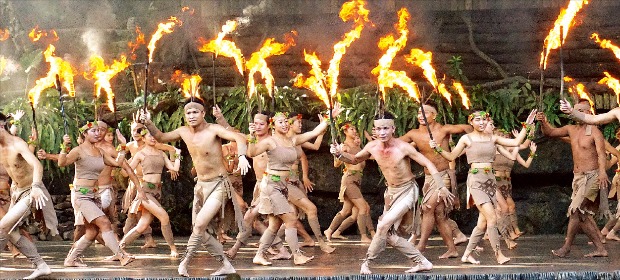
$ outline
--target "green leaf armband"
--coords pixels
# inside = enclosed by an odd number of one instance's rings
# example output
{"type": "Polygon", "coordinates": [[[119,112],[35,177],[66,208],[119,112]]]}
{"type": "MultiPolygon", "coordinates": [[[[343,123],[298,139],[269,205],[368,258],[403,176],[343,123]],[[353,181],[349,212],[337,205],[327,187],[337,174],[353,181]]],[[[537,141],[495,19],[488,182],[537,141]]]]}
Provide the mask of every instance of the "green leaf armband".
{"type": "Polygon", "coordinates": [[[251,135],[247,138],[249,144],[255,144],[259,141],[258,140],[255,136],[251,135]]]}
{"type": "Polygon", "coordinates": [[[444,151],[443,148],[442,148],[439,146],[438,146],[434,148],[435,152],[439,154],[440,154],[444,151]]]}

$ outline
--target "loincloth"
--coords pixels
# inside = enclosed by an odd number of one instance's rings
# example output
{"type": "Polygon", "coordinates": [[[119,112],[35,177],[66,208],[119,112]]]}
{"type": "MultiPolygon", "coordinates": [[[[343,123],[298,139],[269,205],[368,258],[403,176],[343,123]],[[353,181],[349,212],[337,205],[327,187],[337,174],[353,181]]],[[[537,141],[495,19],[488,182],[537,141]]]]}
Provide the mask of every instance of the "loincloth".
{"type": "MultiPolygon", "coordinates": [[[[423,191],[423,195],[422,206],[424,207],[431,208],[427,204],[430,199],[435,193],[439,191],[440,186],[436,182],[432,175],[426,174],[422,191],[423,191]]],[[[447,170],[436,173],[443,179],[443,183],[446,188],[451,186],[451,178],[447,170]]],[[[453,210],[453,204],[448,204],[450,205],[445,205],[446,209],[445,213],[447,214],[453,210]]]]}
{"type": "Polygon", "coordinates": [[[349,170],[344,173],[341,180],[341,185],[338,198],[340,202],[344,202],[345,198],[352,199],[363,198],[361,191],[361,187],[362,171],[354,170],[349,170]]]}
{"type": "MultiPolygon", "coordinates": [[[[43,222],[46,228],[50,230],[50,235],[55,236],[59,234],[57,227],[58,227],[58,222],[55,209],[52,201],[51,196],[46,188],[43,186],[39,188],[47,199],[42,209],[37,210],[34,205],[34,201],[31,201],[30,205],[29,212],[34,213],[41,210],[43,218],[43,222]]],[[[32,186],[20,187],[15,186],[11,188],[11,200],[9,209],[16,203],[24,199],[28,198],[29,199],[32,186]]],[[[29,214],[28,211],[24,215],[24,216],[29,214]]]]}
{"type": "MultiPolygon", "coordinates": [[[[218,176],[206,181],[197,181],[194,190],[194,196],[192,216],[192,222],[195,224],[196,217],[201,210],[208,199],[213,198],[217,199],[221,202],[220,217],[221,221],[225,219],[225,209],[227,202],[231,200],[234,190],[232,185],[227,176],[218,176]]],[[[243,215],[236,199],[232,199],[235,215],[234,219],[235,219],[237,226],[240,231],[243,227],[243,215]]]]}
{"type": "Polygon", "coordinates": [[[231,173],[233,174],[229,174],[229,180],[231,183],[236,193],[240,195],[239,196],[243,197],[243,181],[241,175],[237,173],[231,173]]]}
{"type": "Polygon", "coordinates": [[[162,193],[161,189],[162,187],[161,183],[141,182],[141,187],[145,194],[145,200],[141,199],[136,194],[136,197],[129,207],[129,213],[133,214],[137,214],[139,212],[143,210],[142,203],[145,201],[151,201],[161,208],[162,207],[160,202],[161,196],[162,198],[162,193]]]}
{"type": "MultiPolygon", "coordinates": [[[[405,206],[413,212],[412,214],[411,225],[407,231],[411,232],[416,225],[415,220],[418,211],[417,210],[419,199],[419,193],[418,186],[414,178],[410,181],[393,187],[388,186],[384,193],[384,202],[385,200],[384,210],[382,216],[386,216],[393,209],[395,205],[405,206]]],[[[405,223],[402,218],[393,224],[390,230],[397,231],[402,223],[405,223]]]]}
{"type": "Polygon", "coordinates": [[[89,223],[90,223],[97,218],[105,215],[101,207],[101,201],[97,187],[80,186],[76,185],[73,190],[75,197],[74,206],[76,211],[80,213],[76,216],[80,215],[89,223]]]}
{"type": "Polygon", "coordinates": [[[593,170],[586,172],[574,173],[574,178],[572,184],[571,204],[569,206],[567,216],[569,216],[577,210],[583,214],[588,213],[586,214],[594,215],[598,209],[597,199],[599,199],[598,170],[593,170]]]}
{"type": "Polygon", "coordinates": [[[496,205],[497,201],[495,196],[496,192],[496,180],[492,170],[485,170],[481,168],[470,169],[468,176],[466,186],[467,184],[467,195],[466,199],[467,203],[467,209],[475,205],[481,205],[490,202],[496,205]]]}
{"type": "Polygon", "coordinates": [[[291,178],[287,180],[288,196],[288,200],[291,202],[299,200],[305,198],[307,198],[307,194],[305,190],[305,188],[302,183],[298,178],[291,178]]]}
{"type": "Polygon", "coordinates": [[[295,210],[288,200],[288,189],[286,180],[279,176],[267,174],[262,177],[260,188],[260,200],[258,206],[258,210],[260,214],[269,214],[278,215],[288,213],[294,213],[295,210]]]}

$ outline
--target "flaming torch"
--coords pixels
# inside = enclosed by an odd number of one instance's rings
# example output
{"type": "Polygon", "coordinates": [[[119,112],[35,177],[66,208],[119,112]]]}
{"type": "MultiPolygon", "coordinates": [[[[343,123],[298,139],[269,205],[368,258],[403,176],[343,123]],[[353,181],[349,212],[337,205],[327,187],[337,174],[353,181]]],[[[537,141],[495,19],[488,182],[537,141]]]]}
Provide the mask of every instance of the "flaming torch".
{"type": "Polygon", "coordinates": [[[164,34],[168,34],[173,32],[174,26],[178,24],[180,25],[183,23],[175,17],[171,16],[166,23],[158,23],[158,28],[156,32],[152,36],[147,47],[148,49],[148,59],[145,65],[145,74],[144,97],[143,112],[145,112],[146,114],[147,108],[148,84],[149,69],[149,65],[153,60],[153,55],[155,51],[156,47],[156,43],[161,39],[164,34]]]}
{"type": "Polygon", "coordinates": [[[419,49],[412,49],[409,55],[405,56],[405,60],[410,63],[423,69],[423,74],[431,84],[436,92],[440,93],[448,102],[451,106],[451,95],[446,88],[445,84],[438,82],[436,76],[436,72],[432,65],[432,52],[425,52],[419,49]]]}
{"type": "Polygon", "coordinates": [[[326,104],[329,109],[329,113],[332,141],[336,143],[337,137],[332,114],[333,104],[333,97],[337,94],[338,84],[338,79],[340,68],[340,63],[347,49],[355,40],[359,39],[362,31],[366,23],[370,23],[369,17],[369,10],[365,8],[366,2],[362,0],[352,0],[343,4],[339,14],[342,21],[346,22],[350,20],[354,20],[354,26],[352,30],[344,34],[343,39],[334,45],[334,54],[329,63],[326,75],[321,72],[321,61],[314,53],[310,54],[304,51],[305,60],[311,65],[310,77],[304,79],[302,74],[297,76],[294,86],[307,88],[314,92],[326,104]]]}
{"type": "MultiPolygon", "coordinates": [[[[297,35],[294,30],[291,35],[287,34],[285,43],[276,43],[274,38],[269,38],[265,40],[259,51],[252,53],[250,59],[246,61],[245,65],[248,71],[248,95],[251,99],[252,95],[257,94],[255,83],[254,75],[258,72],[265,81],[265,85],[269,95],[273,99],[274,84],[275,84],[273,75],[266,61],[266,58],[277,55],[284,54],[290,47],[295,45],[294,39],[292,35],[297,35]]],[[[261,111],[261,102],[258,98],[259,111],[261,111]]]]}
{"type": "Polygon", "coordinates": [[[619,60],[620,58],[620,47],[617,46],[613,44],[610,40],[606,39],[600,39],[598,34],[597,33],[593,33],[590,38],[594,40],[597,43],[603,48],[610,49],[619,60]]]}
{"type": "Polygon", "coordinates": [[[199,75],[191,75],[183,74],[181,70],[176,70],[173,75],[171,79],[176,82],[180,84],[182,88],[182,92],[185,98],[190,98],[193,102],[194,98],[201,99],[199,92],[198,93],[199,88],[199,84],[202,79],[199,75]]]}
{"type": "MultiPolygon", "coordinates": [[[[381,38],[378,44],[379,48],[385,52],[379,60],[379,64],[370,72],[375,75],[376,74],[382,101],[386,101],[386,97],[387,89],[396,86],[403,88],[408,94],[412,98],[419,102],[420,100],[420,93],[416,83],[411,80],[404,71],[397,71],[390,69],[393,60],[399,51],[406,46],[409,31],[407,25],[410,18],[410,14],[406,8],[403,8],[398,11],[398,22],[394,25],[400,36],[396,39],[393,34],[389,34],[386,36],[381,38]]],[[[379,115],[383,116],[384,108],[380,107],[378,110],[379,115]]],[[[379,104],[383,104],[383,102],[379,102],[379,104]]]]}
{"type": "Polygon", "coordinates": [[[605,84],[616,93],[617,103],[620,104],[620,81],[617,79],[611,76],[608,72],[604,72],[604,73],[606,77],[602,79],[597,83],[601,84],[605,84]]]}
{"type": "MultiPolygon", "coordinates": [[[[95,79],[94,86],[95,86],[94,93],[95,98],[98,99],[102,92],[106,92],[107,98],[107,104],[110,111],[116,114],[115,97],[110,81],[110,80],[130,65],[126,60],[126,56],[122,55],[120,60],[114,60],[110,66],[105,65],[104,59],[98,55],[92,55],[90,59],[90,71],[83,74],[86,79],[95,79]]],[[[97,108],[95,108],[95,112],[97,112],[97,108]]]]}
{"type": "MultiPolygon", "coordinates": [[[[224,39],[224,37],[234,31],[238,27],[238,22],[234,20],[228,20],[222,28],[222,30],[214,40],[208,41],[201,37],[198,40],[201,45],[198,50],[204,52],[210,52],[214,54],[213,60],[214,62],[216,56],[220,55],[234,59],[238,72],[246,79],[244,72],[244,59],[241,51],[234,42],[224,39]]],[[[252,123],[250,100],[248,94],[246,94],[246,107],[248,123],[252,123]]],[[[215,97],[215,91],[214,93],[214,99],[215,97]]]]}
{"type": "MultiPolygon", "coordinates": [[[[588,100],[589,103],[591,107],[591,111],[594,115],[595,112],[594,107],[595,109],[595,104],[586,91],[585,88],[584,84],[580,83],[578,83],[571,85],[569,83],[569,88],[568,89],[569,93],[576,95],[575,94],[579,97],[579,98],[588,100]]],[[[563,80],[568,83],[574,82],[574,79],[568,76],[565,76],[563,80]]]]}
{"type": "MultiPolygon", "coordinates": [[[[563,77],[562,45],[568,34],[570,28],[574,23],[574,19],[577,13],[581,10],[584,5],[588,4],[588,0],[570,0],[566,9],[562,9],[552,28],[544,41],[544,47],[541,53],[540,66],[539,68],[541,72],[541,81],[540,92],[541,96],[540,101],[542,107],[542,91],[543,87],[544,71],[547,67],[547,61],[551,50],[560,48],[560,59],[561,73],[563,77]]],[[[563,92],[563,79],[561,79],[561,98],[564,99],[563,92]]]]}

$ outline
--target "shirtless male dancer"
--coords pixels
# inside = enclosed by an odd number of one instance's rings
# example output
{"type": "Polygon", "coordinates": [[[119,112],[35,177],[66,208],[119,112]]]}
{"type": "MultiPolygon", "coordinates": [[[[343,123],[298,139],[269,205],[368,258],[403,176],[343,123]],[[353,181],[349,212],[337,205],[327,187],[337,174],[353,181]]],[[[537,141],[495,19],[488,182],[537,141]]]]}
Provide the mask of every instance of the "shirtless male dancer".
{"type": "MultiPolygon", "coordinates": [[[[418,112],[418,120],[420,124],[419,128],[411,130],[404,135],[400,137],[400,140],[410,143],[416,147],[420,153],[430,160],[437,169],[446,187],[450,188],[453,194],[458,195],[456,192],[456,181],[451,179],[449,172],[449,162],[428,145],[430,139],[428,129],[430,127],[433,138],[443,149],[449,150],[449,142],[451,134],[469,133],[473,130],[471,126],[467,124],[457,125],[442,125],[436,122],[437,113],[436,104],[429,102],[424,105],[424,110],[426,114],[426,123],[423,117],[421,109],[418,112]]],[[[445,205],[442,200],[437,199],[438,192],[436,191],[439,187],[435,181],[435,176],[430,176],[428,168],[424,168],[425,174],[425,181],[422,189],[424,198],[421,207],[422,220],[420,238],[417,248],[423,252],[426,248],[426,244],[436,223],[439,232],[446,245],[448,250],[438,258],[440,259],[449,258],[457,258],[459,255],[454,243],[461,243],[467,241],[466,237],[458,228],[455,222],[448,218],[449,213],[453,209],[453,205],[445,205]]]]}
{"type": "Polygon", "coordinates": [[[357,164],[366,160],[372,156],[376,161],[386,180],[387,188],[384,195],[385,201],[384,211],[382,217],[378,222],[376,234],[372,239],[367,252],[365,261],[361,265],[360,274],[372,274],[368,264],[377,257],[379,253],[385,249],[386,242],[400,251],[415,262],[415,266],[405,272],[410,273],[432,270],[433,264],[425,258],[416,247],[405,239],[395,234],[405,214],[411,210],[416,211],[418,192],[418,187],[415,181],[415,177],[411,170],[410,158],[427,168],[437,185],[435,200],[442,200],[446,205],[451,204],[454,197],[443,183],[443,179],[434,164],[427,158],[406,142],[393,137],[395,130],[393,115],[386,112],[383,117],[375,117],[374,124],[378,137],[366,145],[361,151],[354,155],[343,152],[341,145],[333,144],[329,151],[342,161],[351,164],[357,164]]]}
{"type": "MultiPolygon", "coordinates": [[[[236,142],[239,155],[239,167],[243,175],[248,171],[249,163],[245,156],[247,149],[245,137],[241,134],[230,131],[220,125],[207,123],[204,118],[206,113],[203,102],[197,99],[187,101],[184,107],[186,125],[169,132],[163,133],[153,124],[148,113],[143,113],[140,118],[154,138],[160,142],[170,142],[183,140],[186,144],[195,166],[198,178],[194,192],[193,215],[195,215],[193,229],[187,245],[187,250],[178,268],[178,273],[182,276],[188,276],[188,266],[191,260],[196,253],[204,237],[207,251],[224,265],[211,275],[221,275],[235,273],[235,270],[224,253],[222,244],[214,237],[205,232],[215,215],[219,214],[223,205],[232,197],[231,192],[235,192],[227,178],[227,171],[222,160],[222,139],[236,142]]],[[[241,216],[236,200],[233,200],[236,212],[241,216]]],[[[240,219],[236,222],[241,223],[240,219]]]]}
{"type": "MultiPolygon", "coordinates": [[[[574,239],[579,229],[583,231],[593,243],[596,248],[594,252],[585,255],[585,257],[607,257],[608,253],[603,244],[593,217],[598,206],[599,199],[607,199],[599,196],[599,189],[608,187],[608,177],[605,169],[606,161],[604,138],[601,132],[597,127],[580,123],[576,125],[568,125],[558,128],[552,127],[543,113],[538,113],[537,118],[541,123],[541,128],[544,135],[552,137],[569,137],[574,164],[573,192],[571,196],[571,202],[567,214],[569,220],[565,242],[560,249],[552,250],[553,254],[559,257],[565,257],[569,253],[574,239]]],[[[573,110],[579,113],[574,115],[590,115],[590,106],[587,100],[577,102],[573,110]]]]}
{"type": "Polygon", "coordinates": [[[25,237],[21,236],[17,228],[24,217],[29,215],[33,206],[44,211],[45,225],[50,231],[53,236],[58,234],[57,227],[58,223],[49,194],[42,182],[43,172],[43,166],[30,150],[27,143],[18,137],[11,135],[5,128],[7,117],[0,113],[0,164],[6,171],[15,184],[11,196],[11,205],[6,214],[0,221],[0,248],[4,248],[9,241],[36,266],[33,273],[23,279],[32,279],[51,274],[51,270],[39,254],[33,242],[25,237]]]}

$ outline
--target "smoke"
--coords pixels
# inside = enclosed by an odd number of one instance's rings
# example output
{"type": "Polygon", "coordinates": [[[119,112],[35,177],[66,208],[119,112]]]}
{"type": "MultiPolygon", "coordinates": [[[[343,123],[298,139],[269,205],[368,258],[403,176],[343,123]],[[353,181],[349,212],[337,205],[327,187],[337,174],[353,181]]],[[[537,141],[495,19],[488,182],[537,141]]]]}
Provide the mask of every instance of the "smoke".
{"type": "Polygon", "coordinates": [[[104,42],[103,34],[100,30],[92,29],[88,29],[87,31],[83,33],[81,37],[82,39],[83,44],[87,47],[89,55],[101,55],[102,53],[102,46],[104,42]]]}
{"type": "Polygon", "coordinates": [[[271,6],[272,2],[272,0],[261,0],[258,4],[245,7],[242,11],[243,16],[241,17],[237,17],[236,19],[238,23],[239,24],[238,29],[242,29],[246,27],[251,23],[252,17],[259,15],[264,14],[267,9],[267,7],[271,6]]]}

